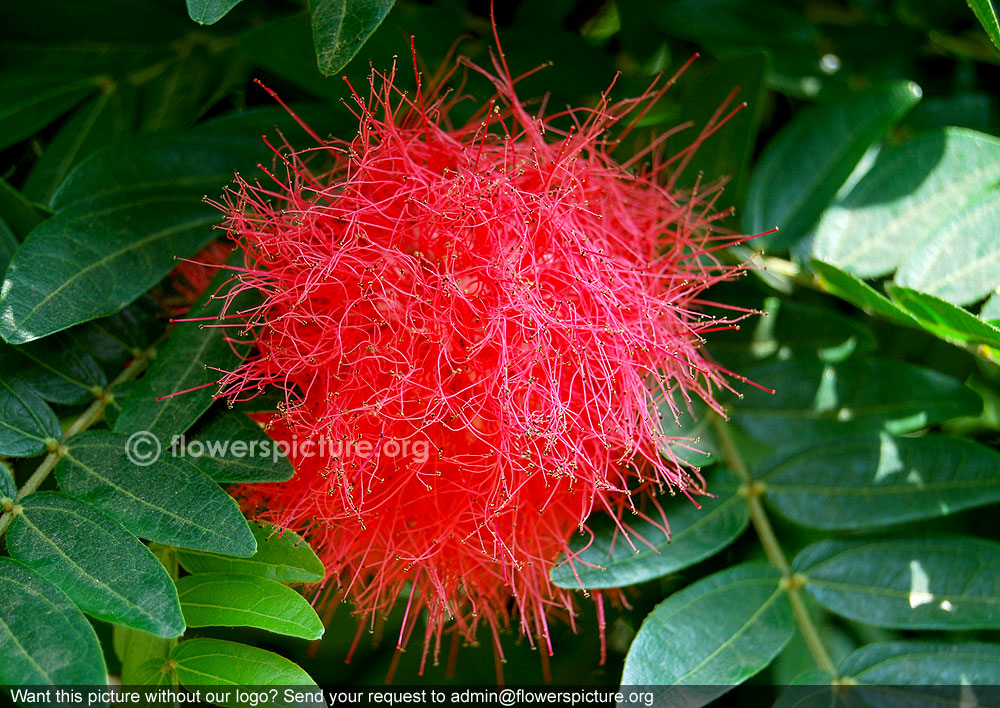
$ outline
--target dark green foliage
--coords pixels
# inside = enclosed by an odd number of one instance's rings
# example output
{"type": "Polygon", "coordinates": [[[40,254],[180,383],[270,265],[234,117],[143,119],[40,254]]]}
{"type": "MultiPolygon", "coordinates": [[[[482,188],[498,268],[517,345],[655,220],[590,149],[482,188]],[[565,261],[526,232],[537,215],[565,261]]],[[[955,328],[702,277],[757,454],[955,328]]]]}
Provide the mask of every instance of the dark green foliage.
{"type": "MultiPolygon", "coordinates": [[[[678,397],[679,417],[662,401],[664,452],[696,465],[710,496],[658,496],[670,533],[651,503],[616,524],[597,514],[551,570],[551,581],[577,600],[576,636],[552,616],[554,683],[656,683],[659,704],[706,705],[739,683],[800,685],[769,691],[777,705],[885,704],[884,685],[898,685],[890,700],[926,705],[914,685],[995,684],[1000,673],[1000,450],[1000,110],[1000,28],[993,0],[927,1],[562,0],[498,3],[498,33],[514,75],[555,62],[517,85],[531,109],[593,104],[614,79],[613,98],[633,97],[698,51],[702,56],[616,150],[623,160],[664,131],[692,122],[664,143],[665,159],[683,149],[743,100],[749,103],[700,146],[676,181],[681,189],[725,188],[717,197],[720,229],[775,232],[713,255],[730,264],[751,260],[750,275],[709,292],[719,304],[764,312],[707,339],[712,358],[774,394],[739,380],[722,398],[728,418],[678,397]],[[607,662],[601,666],[595,598],[606,612],[607,662]],[[627,606],[610,603],[626,587],[627,606]]],[[[387,70],[397,57],[398,85],[413,94],[409,36],[414,35],[425,82],[461,35],[458,52],[487,67],[492,40],[486,2],[454,0],[186,0],[122,0],[50,0],[4,7],[0,42],[0,469],[0,684],[105,684],[109,676],[149,686],[379,683],[395,665],[399,683],[448,682],[446,653],[419,678],[421,630],[405,654],[394,655],[403,607],[391,608],[362,638],[350,668],[342,665],[359,628],[346,608],[321,619],[312,605],[319,582],[333,595],[338,578],[299,535],[246,520],[225,485],[282,482],[295,473],[284,455],[246,456],[210,446],[215,441],[271,442],[252,410],[215,402],[217,376],[253,351],[237,328],[216,327],[230,271],[222,270],[190,313],[198,322],[171,322],[190,305],[167,274],[217,236],[218,208],[234,172],[259,177],[258,165],[284,169],[269,145],[308,147],[313,139],[250,78],[272,87],[317,133],[351,140],[358,128],[347,83],[366,95],[369,66],[387,70]],[[204,446],[205,455],[181,457],[184,444],[204,446]]],[[[508,683],[540,683],[544,674],[529,642],[502,637],[508,683]]],[[[495,681],[493,654],[486,646],[460,649],[456,674],[461,681],[495,681]]],[[[471,70],[453,117],[459,123],[493,93],[471,70]]],[[[739,686],[730,698],[754,705],[761,695],[739,686]]],[[[968,685],[942,703],[971,705],[968,685]]]]}

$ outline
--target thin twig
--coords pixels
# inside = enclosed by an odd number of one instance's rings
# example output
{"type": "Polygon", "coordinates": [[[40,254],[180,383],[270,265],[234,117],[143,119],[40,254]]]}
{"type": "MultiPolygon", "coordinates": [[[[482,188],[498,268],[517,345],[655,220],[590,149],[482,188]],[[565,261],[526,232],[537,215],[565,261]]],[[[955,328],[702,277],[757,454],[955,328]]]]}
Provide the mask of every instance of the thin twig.
{"type": "Polygon", "coordinates": [[[800,593],[804,580],[794,573],[775,533],[760,498],[765,486],[754,481],[747,466],[735,444],[725,421],[713,415],[713,426],[716,432],[723,457],[730,468],[743,482],[741,493],[748,505],[751,522],[771,563],[784,574],[782,586],[789,598],[797,624],[818,667],[833,676],[837,676],[836,667],[823,642],[800,593]]]}

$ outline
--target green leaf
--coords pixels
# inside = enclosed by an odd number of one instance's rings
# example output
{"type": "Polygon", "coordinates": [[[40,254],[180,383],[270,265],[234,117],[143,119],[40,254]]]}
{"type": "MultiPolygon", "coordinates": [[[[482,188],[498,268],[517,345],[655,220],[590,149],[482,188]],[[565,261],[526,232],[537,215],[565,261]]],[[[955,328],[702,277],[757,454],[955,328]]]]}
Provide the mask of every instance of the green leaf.
{"type": "Polygon", "coordinates": [[[200,200],[205,194],[216,194],[233,179],[234,171],[254,171],[258,163],[267,157],[267,149],[259,135],[235,130],[227,134],[191,131],[176,135],[147,136],[108,146],[85,159],[70,173],[52,198],[52,207],[60,211],[78,203],[106,197],[117,202],[125,201],[128,194],[135,200],[137,194],[168,192],[174,194],[182,192],[200,200]]]}
{"type": "Polygon", "coordinates": [[[1000,454],[991,448],[962,439],[940,436],[905,438],[881,434],[850,439],[836,438],[790,452],[783,452],[762,461],[755,467],[754,476],[765,483],[767,501],[786,517],[806,527],[833,530],[855,530],[943,516],[959,511],[1000,501],[1000,454]]]}
{"type": "Polygon", "coordinates": [[[48,204],[55,192],[74,166],[97,149],[130,133],[134,123],[134,100],[132,90],[122,85],[110,86],[78,109],[59,131],[42,153],[24,182],[24,193],[29,199],[48,204]]]}
{"type": "Polygon", "coordinates": [[[764,669],[790,640],[794,629],[791,608],[781,584],[781,572],[768,565],[748,562],[709,576],[671,596],[657,606],[642,624],[626,656],[622,685],[664,686],[657,698],[657,705],[673,705],[671,698],[684,696],[683,690],[664,688],[670,686],[700,686],[705,690],[696,703],[684,701],[684,705],[703,705],[764,669]]]}
{"type": "MultiPolygon", "coordinates": [[[[267,148],[261,139],[261,135],[283,135],[292,145],[314,140],[284,106],[259,106],[233,111],[207,120],[196,127],[196,134],[208,138],[212,136],[239,136],[256,141],[258,148],[267,148]]],[[[350,120],[332,112],[329,105],[317,102],[297,102],[289,105],[294,114],[318,134],[330,133],[335,134],[351,127],[356,130],[358,122],[348,113],[350,120]]],[[[307,52],[311,69],[318,75],[313,54],[307,52]]],[[[322,78],[327,83],[335,80],[327,78],[322,78]]]]}
{"type": "Polygon", "coordinates": [[[748,178],[748,168],[758,127],[760,107],[764,105],[764,81],[769,61],[765,52],[755,52],[718,62],[696,63],[678,86],[681,93],[677,103],[685,107],[684,116],[695,128],[680,132],[674,139],[666,141],[666,153],[673,154],[689,147],[693,139],[693,130],[701,130],[714,118],[716,122],[721,116],[714,115],[736,86],[740,90],[734,101],[730,101],[727,111],[736,108],[741,101],[748,104],[710,136],[692,153],[677,184],[682,187],[695,188],[696,183],[731,178],[715,204],[721,210],[739,203],[745,191],[748,178]]]}
{"type": "Polygon", "coordinates": [[[653,516],[658,523],[625,517],[621,520],[632,540],[626,540],[611,518],[602,513],[596,514],[587,522],[594,536],[588,534],[572,538],[570,548],[577,555],[570,559],[565,558],[549,572],[555,586],[571,589],[594,589],[627,586],[663,576],[694,564],[716,553],[736,540],[745,530],[749,521],[747,506],[739,495],[728,471],[717,469],[706,477],[706,489],[718,498],[696,497],[702,508],[696,507],[693,501],[681,495],[662,506],[670,531],[669,541],[658,527],[663,525],[656,509],[648,509],[644,512],[653,516]]]}
{"type": "Polygon", "coordinates": [[[16,498],[17,492],[17,487],[10,470],[6,464],[0,464],[0,499],[6,498],[12,500],[16,498]]]}
{"type": "Polygon", "coordinates": [[[247,575],[213,573],[186,576],[177,582],[178,593],[186,622],[189,627],[222,626],[231,627],[253,627],[289,636],[313,640],[319,639],[325,633],[322,621],[309,603],[296,591],[280,583],[263,578],[247,575]]]}
{"type": "Polygon", "coordinates": [[[174,585],[161,564],[145,546],[117,522],[90,505],[59,493],[39,492],[21,499],[22,511],[16,516],[7,533],[8,550],[11,556],[34,570],[65,592],[82,611],[98,618],[167,637],[179,636],[185,629],[174,585]]]}
{"type": "Polygon", "coordinates": [[[881,317],[897,324],[919,327],[919,324],[914,316],[853,275],[836,267],[817,260],[812,260],[809,264],[810,268],[816,272],[820,286],[829,293],[847,301],[869,314],[881,317]]]}
{"type": "Polygon", "coordinates": [[[0,685],[11,686],[36,685],[107,685],[107,671],[97,636],[93,628],[65,594],[37,573],[9,558],[0,557],[0,653],[3,657],[0,667],[0,685]]]}
{"type": "Polygon", "coordinates": [[[831,708],[831,706],[853,706],[848,700],[845,694],[852,689],[834,683],[835,678],[823,671],[817,669],[807,671],[795,677],[789,685],[784,687],[773,708],[831,708]]]}
{"type": "Polygon", "coordinates": [[[0,455],[11,457],[31,457],[45,452],[50,441],[57,441],[61,438],[62,432],[59,421],[50,407],[25,384],[19,381],[0,379],[0,455]]]}
{"type": "Polygon", "coordinates": [[[983,407],[979,396],[960,382],[936,371],[899,361],[872,358],[831,364],[815,361],[793,359],[751,368],[742,372],[752,381],[775,390],[774,394],[748,387],[743,397],[730,404],[729,411],[737,425],[753,438],[770,445],[797,444],[826,437],[874,432],[880,429],[897,434],[915,431],[952,418],[978,414],[983,407]]]}
{"type": "Polygon", "coordinates": [[[257,542],[258,552],[253,556],[246,559],[227,557],[211,554],[180,551],[177,556],[179,564],[190,573],[224,573],[250,575],[265,578],[281,583],[310,583],[322,581],[326,574],[323,564],[309,546],[300,536],[289,530],[282,531],[273,526],[253,523],[249,525],[257,542]]]}
{"type": "Polygon", "coordinates": [[[843,659],[839,667],[840,676],[860,684],[866,684],[898,687],[906,685],[968,686],[973,685],[995,686],[1000,666],[1000,645],[974,642],[892,641],[863,646],[843,659]]]}
{"type": "MultiPolygon", "coordinates": [[[[994,227],[1000,220],[1000,190],[994,190],[971,204],[947,222],[928,243],[913,251],[901,265],[894,280],[897,284],[927,293],[957,305],[967,305],[982,299],[1000,287],[1000,233],[994,227]]],[[[997,171],[1000,175],[1000,148],[998,148],[997,171]]]]}
{"type": "Polygon", "coordinates": [[[218,211],[192,198],[154,195],[122,203],[91,202],[66,209],[34,230],[11,262],[0,293],[0,334],[11,344],[21,344],[86,321],[117,312],[160,280],[175,266],[175,257],[191,255],[212,239],[210,225],[218,221],[218,211]]]}
{"type": "Polygon", "coordinates": [[[0,75],[0,95],[5,96],[0,112],[0,149],[10,146],[40,130],[95,91],[102,79],[98,77],[67,74],[46,74],[27,73],[0,75]]]}
{"type": "Polygon", "coordinates": [[[889,290],[893,300],[903,307],[915,317],[923,328],[944,339],[953,341],[981,343],[1000,349],[1000,330],[962,309],[931,295],[898,286],[890,285],[889,290]]]}
{"type": "Polygon", "coordinates": [[[242,83],[246,65],[229,49],[213,49],[203,44],[190,43],[182,48],[166,66],[165,70],[142,87],[138,120],[139,133],[148,133],[188,129],[237,83],[242,83]]]}
{"type": "Polygon", "coordinates": [[[969,706],[995,706],[998,695],[996,686],[977,688],[959,684],[924,684],[922,675],[917,674],[914,666],[914,671],[906,674],[908,681],[888,684],[847,683],[851,680],[847,677],[842,682],[818,671],[803,676],[800,683],[787,686],[773,708],[903,708],[963,708],[969,706]]]}
{"type": "Polygon", "coordinates": [[[49,215],[35,205],[22,194],[11,186],[4,180],[0,180],[0,216],[19,240],[25,237],[49,215]]]}
{"type": "Polygon", "coordinates": [[[836,677],[820,669],[809,669],[794,677],[789,685],[794,686],[807,686],[818,687],[832,685],[836,677]]]}
{"type": "Polygon", "coordinates": [[[242,0],[187,0],[187,10],[191,19],[203,25],[209,25],[213,24],[221,19],[242,0]]]}
{"type": "Polygon", "coordinates": [[[106,376],[92,357],[78,349],[68,336],[59,334],[40,342],[32,342],[16,347],[7,346],[0,341],[0,367],[9,372],[9,376],[25,383],[43,398],[51,402],[67,404],[78,404],[92,401],[107,383],[106,376]]]}
{"type": "Polygon", "coordinates": [[[700,42],[711,40],[766,45],[797,45],[812,46],[816,39],[816,29],[803,15],[778,2],[763,0],[750,6],[740,0],[678,0],[673,2],[655,3],[656,12],[652,15],[660,28],[669,35],[700,42]]]}
{"type": "Polygon", "coordinates": [[[955,222],[945,230],[960,228],[954,217],[974,198],[1000,180],[1000,139],[970,130],[955,128],[944,128],[923,133],[900,145],[882,148],[874,164],[847,195],[824,212],[812,243],[814,257],[863,278],[881,276],[890,273],[906,260],[927,251],[927,244],[941,231],[942,225],[955,222]]]}
{"type": "Polygon", "coordinates": [[[131,437],[105,431],[87,431],[74,436],[66,442],[67,451],[56,466],[55,475],[64,491],[103,510],[137,536],[171,546],[247,557],[256,553],[256,543],[235,501],[215,483],[182,458],[172,458],[170,449],[157,452],[156,440],[147,435],[140,445],[141,434],[131,437]]]}
{"type": "Polygon", "coordinates": [[[122,678],[123,685],[162,687],[176,686],[176,680],[172,666],[165,658],[153,658],[145,661],[138,665],[127,674],[123,667],[122,678]]]}
{"type": "Polygon", "coordinates": [[[807,576],[806,589],[819,604],[834,613],[879,627],[906,629],[1000,629],[1000,544],[974,537],[931,537],[888,540],[823,541],[808,547],[797,556],[793,564],[796,571],[807,576]]]}
{"type": "Polygon", "coordinates": [[[314,686],[315,684],[306,672],[294,663],[276,654],[259,648],[233,642],[211,639],[198,638],[182,642],[175,647],[171,655],[177,675],[183,685],[194,686],[314,686]]]}
{"type": "Polygon", "coordinates": [[[151,634],[119,625],[114,625],[113,630],[113,639],[115,651],[122,664],[121,671],[121,677],[123,685],[137,685],[149,678],[148,673],[143,667],[149,662],[158,661],[161,666],[168,658],[172,647],[171,641],[151,634]]]}
{"type": "Polygon", "coordinates": [[[20,244],[15,233],[0,215],[0,275],[4,274],[10,261],[20,244]]]}
{"type": "Polygon", "coordinates": [[[823,105],[800,111],[766,147],[751,180],[744,209],[746,233],[761,233],[779,225],[781,233],[752,242],[755,248],[776,251],[783,250],[804,236],[844,183],[868,148],[876,142],[919,100],[922,90],[913,82],[895,82],[885,86],[851,96],[834,104],[823,105]]]}
{"type": "Polygon", "coordinates": [[[314,47],[320,71],[327,75],[335,74],[348,64],[390,11],[395,0],[310,0],[314,47]]]}
{"type": "Polygon", "coordinates": [[[86,323],[70,330],[69,334],[73,341],[72,348],[86,352],[96,359],[116,370],[151,344],[163,332],[163,323],[154,313],[159,313],[159,307],[150,299],[142,298],[115,315],[86,323]]]}
{"type": "Polygon", "coordinates": [[[710,351],[736,363],[745,363],[749,356],[758,359],[772,357],[787,358],[791,353],[815,356],[823,361],[838,362],[857,354],[871,352],[875,347],[876,341],[871,331],[853,319],[828,308],[816,307],[768,296],[761,307],[762,316],[746,321],[739,331],[714,332],[708,346],[710,351]],[[814,325],[818,322],[822,322],[821,328],[814,325]]]}
{"type": "Polygon", "coordinates": [[[996,7],[993,0],[967,0],[968,4],[983,27],[991,40],[996,47],[1000,49],[1000,23],[996,7]]]}
{"type": "Polygon", "coordinates": [[[907,117],[905,123],[906,129],[919,132],[953,126],[989,133],[997,126],[998,106],[992,94],[986,91],[976,90],[960,90],[954,94],[925,98],[907,117]]]}
{"type": "MultiPolygon", "coordinates": [[[[218,380],[217,370],[232,370],[240,360],[232,344],[240,335],[231,328],[204,326],[224,322],[220,319],[216,321],[201,320],[179,324],[146,373],[131,392],[114,426],[114,431],[130,434],[141,430],[152,433],[164,444],[171,444],[174,437],[185,433],[213,403],[216,388],[212,384],[218,380]]],[[[213,280],[199,304],[191,312],[191,318],[206,318],[221,315],[224,299],[212,297],[218,290],[224,298],[224,284],[232,277],[230,271],[222,269],[213,280]]],[[[248,306],[256,295],[244,290],[230,302],[227,312],[231,316],[248,306]]],[[[242,257],[237,253],[230,262],[234,263],[242,257]]]]}
{"type": "Polygon", "coordinates": [[[672,457],[698,467],[714,464],[719,457],[718,444],[711,424],[714,414],[703,401],[695,397],[690,404],[690,411],[682,402],[678,407],[677,416],[666,401],[659,406],[661,438],[661,445],[670,449],[661,452],[668,460],[672,457]]]}
{"type": "Polygon", "coordinates": [[[242,412],[227,410],[212,417],[183,438],[182,444],[187,451],[187,459],[200,470],[220,484],[276,482],[286,481],[292,477],[293,469],[291,463],[281,450],[259,425],[242,412]],[[194,457],[193,452],[201,450],[205,452],[194,457]]]}

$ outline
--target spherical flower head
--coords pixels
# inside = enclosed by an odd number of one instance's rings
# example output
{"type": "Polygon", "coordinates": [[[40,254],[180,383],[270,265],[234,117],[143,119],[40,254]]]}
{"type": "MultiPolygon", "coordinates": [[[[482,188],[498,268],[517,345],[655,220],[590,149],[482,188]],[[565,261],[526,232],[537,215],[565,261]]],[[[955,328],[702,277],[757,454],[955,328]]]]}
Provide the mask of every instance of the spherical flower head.
{"type": "Polygon", "coordinates": [[[497,96],[464,125],[452,126],[448,115],[460,98],[440,92],[443,80],[409,95],[395,88],[395,72],[372,73],[367,97],[353,93],[359,133],[350,141],[323,140],[297,151],[285,145],[261,182],[240,180],[227,199],[227,227],[247,258],[236,288],[258,290],[263,302],[243,315],[256,332],[256,353],[223,380],[221,394],[236,402],[277,386],[286,400],[266,423],[271,436],[287,444],[296,473],[288,483],[245,485],[234,492],[252,514],[304,534],[325,560],[331,582],[368,622],[405,602],[400,647],[421,627],[425,659],[447,628],[474,642],[481,624],[497,634],[513,626],[550,648],[548,622],[554,612],[573,615],[572,595],[551,585],[548,573],[592,512],[640,515],[668,530],[655,496],[663,492],[703,493],[699,476],[670,450],[691,440],[665,438],[660,421],[696,396],[718,410],[713,396],[726,374],[700,352],[704,332],[731,324],[702,314],[702,291],[740,269],[723,266],[712,254],[741,238],[712,232],[714,190],[677,191],[669,175],[720,122],[704,129],[691,148],[664,160],[658,141],[623,165],[613,155],[615,144],[671,82],[636,99],[548,116],[529,113],[501,56],[490,72],[465,61],[464,65],[492,80],[497,96]]]}

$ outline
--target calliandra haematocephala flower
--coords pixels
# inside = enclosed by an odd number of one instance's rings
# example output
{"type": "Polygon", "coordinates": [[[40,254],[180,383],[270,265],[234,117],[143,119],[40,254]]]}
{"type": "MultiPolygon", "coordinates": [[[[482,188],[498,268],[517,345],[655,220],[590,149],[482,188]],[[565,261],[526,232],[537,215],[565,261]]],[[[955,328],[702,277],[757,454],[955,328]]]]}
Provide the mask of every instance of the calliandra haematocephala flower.
{"type": "MultiPolygon", "coordinates": [[[[485,624],[502,658],[498,634],[513,627],[551,652],[549,619],[575,615],[572,593],[553,586],[548,571],[568,552],[572,534],[587,533],[587,517],[600,512],[618,520],[623,543],[639,544],[626,523],[633,513],[669,532],[657,495],[680,492],[691,497],[706,492],[697,471],[671,452],[695,441],[664,436],[662,421],[696,398],[721,412],[714,398],[731,374],[702,355],[703,334],[732,326],[744,313],[721,319],[705,315],[705,289],[742,271],[717,260],[717,251],[747,238],[715,229],[717,187],[679,190],[674,181],[699,144],[727,119],[724,106],[684,151],[665,158],[662,136],[623,162],[615,148],[675,79],[654,86],[637,98],[546,115],[523,104],[502,52],[489,70],[462,59],[458,64],[492,81],[496,96],[463,125],[452,125],[448,115],[463,96],[443,91],[451,74],[406,94],[395,86],[396,71],[372,72],[365,96],[351,89],[358,133],[350,140],[322,139],[303,124],[316,144],[276,148],[274,165],[255,180],[239,179],[225,200],[226,228],[245,254],[246,268],[233,268],[235,289],[258,291],[261,305],[227,315],[256,332],[256,352],[221,381],[220,395],[235,403],[277,386],[286,400],[266,422],[270,436],[287,444],[296,473],[288,483],[245,485],[233,491],[251,515],[304,534],[326,564],[330,585],[369,625],[399,602],[406,605],[397,645],[403,648],[417,629],[423,637],[422,668],[430,652],[437,658],[444,631],[473,642],[485,624]]],[[[603,603],[597,598],[603,636],[603,603]]]]}

